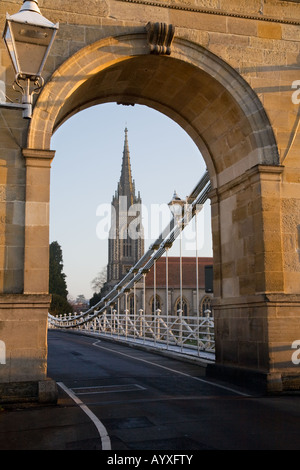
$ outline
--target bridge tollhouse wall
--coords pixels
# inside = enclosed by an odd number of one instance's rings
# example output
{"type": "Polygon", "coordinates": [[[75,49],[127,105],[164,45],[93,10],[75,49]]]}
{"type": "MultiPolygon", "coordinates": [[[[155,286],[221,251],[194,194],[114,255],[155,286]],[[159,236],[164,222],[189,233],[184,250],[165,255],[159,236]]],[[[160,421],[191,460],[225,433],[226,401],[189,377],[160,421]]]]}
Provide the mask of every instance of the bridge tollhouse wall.
{"type": "MultiPolygon", "coordinates": [[[[0,364],[0,393],[2,401],[23,399],[53,400],[56,386],[47,377],[47,315],[50,299],[48,291],[49,203],[50,168],[55,152],[51,147],[51,138],[56,129],[79,110],[106,102],[147,105],[163,113],[179,124],[195,142],[206,162],[212,184],[211,199],[214,261],[214,306],[216,341],[216,363],[209,372],[235,380],[259,384],[269,393],[300,388],[299,354],[296,349],[300,335],[300,137],[298,130],[300,119],[300,5],[297,1],[251,0],[38,0],[43,15],[52,22],[59,22],[59,30],[44,71],[45,86],[35,100],[32,120],[24,120],[20,111],[0,108],[0,293],[0,337],[2,354],[0,364]]],[[[12,88],[14,74],[2,41],[0,47],[0,92],[15,100],[20,96],[12,88]]],[[[0,4],[0,25],[3,32],[6,13],[15,14],[21,7],[22,0],[2,0],[0,4]]]]}

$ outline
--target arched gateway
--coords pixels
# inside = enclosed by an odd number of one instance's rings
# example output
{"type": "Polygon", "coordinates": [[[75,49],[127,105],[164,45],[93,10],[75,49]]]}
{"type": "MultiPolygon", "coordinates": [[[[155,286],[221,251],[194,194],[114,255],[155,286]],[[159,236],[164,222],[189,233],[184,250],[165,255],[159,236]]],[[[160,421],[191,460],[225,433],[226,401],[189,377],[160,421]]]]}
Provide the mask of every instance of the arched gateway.
{"type": "MultiPolygon", "coordinates": [[[[291,139],[298,111],[292,100],[292,88],[281,86],[295,77],[280,63],[267,65],[258,52],[260,43],[279,62],[283,59],[274,53],[274,45],[288,48],[283,38],[293,26],[282,19],[283,24],[271,20],[275,11],[269,11],[269,20],[262,21],[258,14],[245,16],[231,13],[238,2],[231,1],[227,12],[203,11],[199,8],[173,9],[176,2],[170,1],[165,6],[141,1],[136,5],[122,1],[92,2],[91,16],[76,17],[79,7],[75,1],[69,12],[60,12],[62,22],[57,42],[48,65],[48,80],[36,102],[29,127],[19,120],[21,154],[8,137],[6,148],[8,174],[18,173],[18,185],[26,190],[18,200],[11,201],[13,211],[11,226],[6,225],[3,262],[8,269],[3,269],[2,294],[0,301],[0,339],[6,343],[6,366],[0,366],[0,385],[15,382],[17,387],[32,381],[52,390],[46,379],[46,334],[48,305],[49,189],[51,162],[55,153],[51,148],[51,138],[56,129],[72,115],[92,105],[107,102],[115,102],[126,105],[143,104],[162,112],[178,123],[196,143],[206,162],[212,185],[211,193],[214,264],[214,299],[216,350],[216,363],[210,373],[262,384],[268,392],[300,387],[299,366],[292,361],[294,341],[300,339],[300,277],[299,248],[300,200],[300,165],[295,156],[295,139],[291,139]],[[240,51],[246,39],[256,39],[257,57],[250,56],[253,50],[240,51]],[[142,17],[136,18],[140,2],[144,8],[142,17]],[[24,228],[16,236],[13,232],[17,225],[24,228]],[[173,18],[174,24],[163,22],[173,18]],[[277,37],[279,26],[282,36],[277,37]],[[112,19],[112,9],[117,19],[112,19]]],[[[48,1],[53,19],[58,12],[53,1],[48,1]]],[[[9,183],[6,179],[6,211],[9,206],[9,183]]],[[[297,12],[300,23],[300,8],[297,12]]]]}

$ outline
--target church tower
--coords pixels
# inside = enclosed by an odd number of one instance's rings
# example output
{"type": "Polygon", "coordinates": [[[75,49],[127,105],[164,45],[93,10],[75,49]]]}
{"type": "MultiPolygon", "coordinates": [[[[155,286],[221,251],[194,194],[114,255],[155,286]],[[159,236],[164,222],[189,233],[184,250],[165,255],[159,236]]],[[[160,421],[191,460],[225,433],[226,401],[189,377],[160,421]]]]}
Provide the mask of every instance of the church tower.
{"type": "Polygon", "coordinates": [[[129,270],[140,258],[144,252],[144,235],[142,223],[142,201],[139,192],[137,197],[135,191],[135,183],[132,178],[129,147],[128,140],[128,129],[125,127],[125,136],[122,163],[121,174],[115,194],[112,199],[111,212],[111,226],[109,234],[108,253],[107,280],[107,286],[111,287],[120,281],[129,270]]]}

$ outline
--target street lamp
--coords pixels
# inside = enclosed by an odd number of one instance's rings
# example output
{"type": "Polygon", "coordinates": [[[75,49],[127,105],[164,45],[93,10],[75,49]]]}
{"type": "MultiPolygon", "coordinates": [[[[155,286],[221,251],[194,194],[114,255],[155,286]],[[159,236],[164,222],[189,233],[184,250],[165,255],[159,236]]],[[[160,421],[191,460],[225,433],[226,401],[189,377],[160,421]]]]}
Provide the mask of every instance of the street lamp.
{"type": "Polygon", "coordinates": [[[180,199],[175,190],[174,193],[172,200],[168,203],[168,205],[175,219],[182,218],[183,216],[183,208],[186,203],[185,201],[180,199]]]}
{"type": "Polygon", "coordinates": [[[41,74],[49,53],[59,26],[51,22],[42,16],[38,4],[38,0],[23,0],[23,4],[19,12],[15,14],[6,16],[6,22],[3,34],[3,38],[13,66],[15,74],[14,89],[18,89],[22,94],[22,103],[0,103],[2,107],[17,109],[23,109],[23,118],[31,118],[32,114],[32,102],[33,94],[39,93],[44,83],[41,74]]]}

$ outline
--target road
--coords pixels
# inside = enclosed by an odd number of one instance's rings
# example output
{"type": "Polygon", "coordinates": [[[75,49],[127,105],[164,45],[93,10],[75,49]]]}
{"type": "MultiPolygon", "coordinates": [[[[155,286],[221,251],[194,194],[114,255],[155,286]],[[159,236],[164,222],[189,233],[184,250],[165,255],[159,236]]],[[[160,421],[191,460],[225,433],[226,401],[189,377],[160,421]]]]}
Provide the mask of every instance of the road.
{"type": "Polygon", "coordinates": [[[48,375],[59,383],[60,403],[81,410],[90,422],[85,435],[98,448],[115,451],[139,451],[143,450],[181,452],[208,450],[300,450],[300,434],[299,427],[300,409],[299,396],[294,395],[266,397],[251,395],[247,391],[236,389],[231,385],[214,382],[205,378],[201,367],[119,344],[87,336],[49,330],[48,375]]]}

